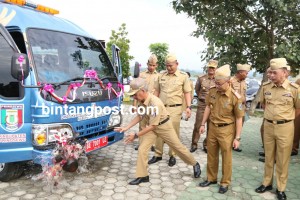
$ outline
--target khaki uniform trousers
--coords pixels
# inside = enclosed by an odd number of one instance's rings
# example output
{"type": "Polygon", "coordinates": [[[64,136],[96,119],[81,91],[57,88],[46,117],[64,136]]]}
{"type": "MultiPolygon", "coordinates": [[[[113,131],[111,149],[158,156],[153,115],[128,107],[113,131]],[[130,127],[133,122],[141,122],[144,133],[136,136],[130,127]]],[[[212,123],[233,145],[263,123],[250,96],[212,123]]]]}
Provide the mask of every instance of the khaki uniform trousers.
{"type": "Polygon", "coordinates": [[[261,138],[263,146],[264,144],[264,122],[265,124],[264,120],[265,122],[264,118],[260,128],[261,138]]]}
{"type": "Polygon", "coordinates": [[[148,154],[152,144],[158,137],[160,138],[168,144],[170,148],[174,149],[173,150],[186,164],[194,166],[197,163],[193,156],[186,147],[180,141],[176,134],[174,129],[173,128],[172,123],[169,119],[169,121],[165,123],[160,125],[153,131],[141,136],[142,138],[138,151],[137,165],[136,172],[136,177],[143,177],[148,176],[148,154]]]}
{"type": "Polygon", "coordinates": [[[293,142],[294,128],[294,123],[293,121],[282,124],[274,124],[269,122],[265,120],[264,125],[264,138],[265,160],[265,168],[264,179],[262,184],[266,186],[271,185],[273,181],[274,164],[276,159],[276,173],[277,189],[280,191],[285,191],[288,177],[288,170],[290,159],[292,146],[293,142]]]}
{"type": "MultiPolygon", "coordinates": [[[[196,147],[198,146],[198,142],[200,138],[201,135],[200,135],[199,131],[202,121],[206,105],[205,102],[199,101],[198,104],[197,108],[196,117],[194,125],[193,133],[192,138],[192,142],[191,147],[196,147]]],[[[205,140],[203,142],[203,148],[206,148],[207,146],[206,137],[205,140]]],[[[207,121],[207,130],[206,132],[208,136],[209,124],[209,118],[207,121]]]]}
{"type": "MultiPolygon", "coordinates": [[[[166,107],[167,110],[170,114],[170,119],[173,125],[173,127],[176,133],[177,134],[173,136],[179,138],[180,138],[179,133],[180,135],[180,124],[181,120],[182,108],[181,106],[176,106],[178,107],[166,107]]],[[[158,157],[162,157],[164,144],[165,142],[162,138],[158,137],[155,144],[155,156],[158,157]]],[[[176,154],[169,145],[169,156],[175,156],[176,154]]]]}
{"type": "Polygon", "coordinates": [[[210,127],[209,132],[207,139],[208,140],[207,145],[207,181],[217,181],[218,170],[219,162],[219,149],[221,149],[222,161],[222,177],[220,183],[220,185],[224,186],[228,186],[231,182],[232,170],[232,145],[234,137],[235,131],[235,124],[231,124],[223,127],[216,127],[214,124],[210,123],[210,127]]]}
{"type": "Polygon", "coordinates": [[[300,132],[300,117],[296,117],[298,118],[295,118],[294,125],[295,126],[294,137],[293,143],[292,152],[298,153],[299,146],[300,132]]]}
{"type": "MultiPolygon", "coordinates": [[[[147,126],[147,121],[145,117],[143,117],[141,121],[139,123],[139,131],[140,131],[147,126]]],[[[143,137],[139,137],[139,143],[140,145],[142,138],[143,140],[143,137]]]]}

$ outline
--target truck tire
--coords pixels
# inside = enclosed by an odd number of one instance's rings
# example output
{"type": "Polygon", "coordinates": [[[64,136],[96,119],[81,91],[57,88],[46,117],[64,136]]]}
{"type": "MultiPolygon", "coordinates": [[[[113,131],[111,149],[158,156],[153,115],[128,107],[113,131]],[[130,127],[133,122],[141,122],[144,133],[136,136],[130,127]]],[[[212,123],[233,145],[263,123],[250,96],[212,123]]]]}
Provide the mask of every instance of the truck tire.
{"type": "Polygon", "coordinates": [[[5,182],[7,182],[13,179],[19,178],[22,174],[24,169],[22,164],[17,162],[15,163],[0,163],[0,181],[5,182]]]}

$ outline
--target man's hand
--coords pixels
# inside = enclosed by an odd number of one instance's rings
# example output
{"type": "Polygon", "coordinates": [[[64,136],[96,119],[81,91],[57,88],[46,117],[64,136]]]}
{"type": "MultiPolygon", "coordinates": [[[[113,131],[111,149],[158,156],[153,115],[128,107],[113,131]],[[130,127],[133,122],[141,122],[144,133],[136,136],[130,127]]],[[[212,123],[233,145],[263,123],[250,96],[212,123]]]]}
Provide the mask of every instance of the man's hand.
{"type": "Polygon", "coordinates": [[[199,131],[200,134],[204,133],[205,129],[205,126],[203,125],[201,125],[199,131]]]}
{"type": "Polygon", "coordinates": [[[234,139],[233,143],[233,147],[234,149],[238,149],[240,144],[240,141],[239,141],[235,139],[234,139]]]}
{"type": "Polygon", "coordinates": [[[191,109],[190,108],[186,108],[186,117],[189,118],[191,117],[191,109]]]}
{"type": "Polygon", "coordinates": [[[114,131],[119,132],[123,132],[127,131],[127,128],[125,127],[116,127],[115,126],[114,131]]]}
{"type": "Polygon", "coordinates": [[[128,144],[132,142],[135,138],[135,133],[131,133],[127,135],[124,141],[126,145],[127,144],[128,144]]]}

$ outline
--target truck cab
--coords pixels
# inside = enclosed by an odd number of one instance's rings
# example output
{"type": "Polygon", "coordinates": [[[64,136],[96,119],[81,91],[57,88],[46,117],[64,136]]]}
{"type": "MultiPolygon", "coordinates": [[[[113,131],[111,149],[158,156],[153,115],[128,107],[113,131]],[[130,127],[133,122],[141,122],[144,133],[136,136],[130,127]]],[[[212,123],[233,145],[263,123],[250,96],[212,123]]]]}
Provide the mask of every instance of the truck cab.
{"type": "Polygon", "coordinates": [[[113,57],[111,61],[100,42],[81,28],[69,21],[55,16],[59,12],[54,9],[20,0],[16,1],[8,0],[0,0],[0,107],[1,117],[0,132],[0,181],[8,181],[19,176],[22,172],[22,166],[24,162],[32,161],[40,165],[44,158],[51,162],[53,149],[58,141],[57,137],[65,137],[81,144],[85,141],[83,147],[86,154],[108,146],[123,139],[124,134],[113,131],[115,126],[120,126],[122,118],[120,110],[122,91],[122,73],[118,47],[114,46],[112,50],[113,57]]]}

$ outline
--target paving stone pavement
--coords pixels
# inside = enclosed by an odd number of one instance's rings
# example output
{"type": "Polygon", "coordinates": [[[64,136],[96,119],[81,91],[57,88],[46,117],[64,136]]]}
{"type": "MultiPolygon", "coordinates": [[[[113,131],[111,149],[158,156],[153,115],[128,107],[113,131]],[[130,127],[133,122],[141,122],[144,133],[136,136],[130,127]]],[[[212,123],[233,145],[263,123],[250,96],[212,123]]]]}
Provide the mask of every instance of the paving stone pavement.
{"type": "MultiPolygon", "coordinates": [[[[175,166],[169,167],[167,163],[169,158],[167,145],[165,145],[163,160],[159,162],[149,166],[150,183],[141,183],[139,186],[128,185],[129,181],[135,178],[135,169],[137,153],[134,149],[137,143],[137,141],[129,145],[119,142],[111,146],[89,155],[90,171],[86,173],[64,173],[63,177],[58,186],[49,186],[46,182],[40,181],[34,181],[30,178],[40,169],[35,166],[31,166],[21,178],[5,183],[0,181],[0,199],[10,200],[41,199],[47,199],[51,200],[62,199],[82,200],[87,199],[96,199],[100,200],[109,199],[139,199],[143,200],[148,199],[156,200],[161,199],[197,200],[203,199],[207,200],[220,199],[254,199],[276,199],[275,191],[276,185],[273,184],[274,190],[259,195],[253,190],[261,184],[264,168],[264,164],[258,161],[258,152],[262,150],[259,130],[262,119],[253,117],[244,124],[241,143],[242,152],[233,152],[233,172],[232,183],[227,193],[223,194],[218,194],[218,185],[212,185],[211,187],[203,188],[197,187],[198,184],[206,179],[206,154],[200,149],[193,153],[196,159],[201,165],[202,173],[200,178],[193,178],[193,170],[192,166],[188,166],[178,158],[175,166]]],[[[286,192],[288,199],[300,199],[300,162],[299,155],[292,157],[289,170],[289,178],[286,192]]],[[[189,121],[182,121],[181,126],[181,141],[189,148],[190,146],[192,131],[195,118],[195,108],[192,117],[189,121]]],[[[129,122],[133,116],[124,116],[124,123],[129,122]]],[[[198,146],[202,146],[203,137],[202,135],[198,146]]],[[[149,158],[153,157],[153,152],[149,152],[149,158]]],[[[219,166],[219,179],[220,181],[221,168],[219,166]]],[[[136,127],[131,130],[138,130],[136,127]]]]}

